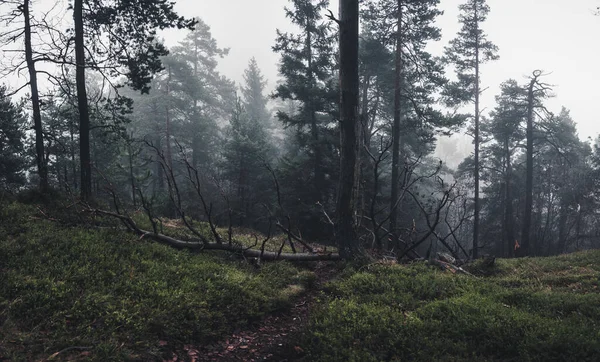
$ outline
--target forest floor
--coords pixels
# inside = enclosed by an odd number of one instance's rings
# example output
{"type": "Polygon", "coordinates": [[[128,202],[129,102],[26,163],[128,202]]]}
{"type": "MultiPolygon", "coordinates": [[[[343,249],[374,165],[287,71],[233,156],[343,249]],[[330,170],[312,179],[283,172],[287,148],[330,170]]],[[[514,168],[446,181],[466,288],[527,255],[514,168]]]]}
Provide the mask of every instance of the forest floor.
{"type": "Polygon", "coordinates": [[[323,296],[323,286],[332,280],[339,270],[332,262],[317,262],[312,265],[311,269],[315,274],[315,279],[307,290],[296,298],[289,309],[267,316],[247,329],[235,331],[220,341],[198,349],[198,361],[293,361],[301,359],[305,355],[304,350],[301,346],[302,342],[302,334],[308,325],[311,311],[319,302],[318,298],[323,296]]]}
{"type": "MultiPolygon", "coordinates": [[[[319,262],[295,264],[287,262],[264,263],[259,268],[234,255],[223,252],[194,253],[176,250],[114,229],[76,222],[76,215],[60,215],[38,205],[7,203],[0,205],[0,361],[405,361],[597,361],[600,355],[600,251],[587,251],[547,258],[498,259],[492,267],[479,262],[468,265],[472,275],[459,275],[422,262],[405,265],[376,262],[370,264],[319,262]]],[[[171,233],[184,233],[175,226],[171,233]]]]}

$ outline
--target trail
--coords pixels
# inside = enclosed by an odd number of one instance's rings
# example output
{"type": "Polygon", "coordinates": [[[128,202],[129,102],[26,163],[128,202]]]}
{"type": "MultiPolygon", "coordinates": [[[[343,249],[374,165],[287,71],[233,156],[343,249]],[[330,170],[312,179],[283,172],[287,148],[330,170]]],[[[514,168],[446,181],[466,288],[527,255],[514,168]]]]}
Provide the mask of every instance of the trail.
{"type": "Polygon", "coordinates": [[[312,270],[316,276],[314,285],[292,301],[292,307],[287,310],[268,315],[245,330],[237,331],[218,342],[198,348],[186,346],[184,352],[163,362],[178,362],[182,361],[199,362],[226,361],[297,361],[302,359],[304,352],[299,345],[299,339],[303,330],[307,326],[311,310],[316,306],[316,299],[325,284],[333,278],[337,271],[336,266],[330,262],[317,262],[312,270]]]}

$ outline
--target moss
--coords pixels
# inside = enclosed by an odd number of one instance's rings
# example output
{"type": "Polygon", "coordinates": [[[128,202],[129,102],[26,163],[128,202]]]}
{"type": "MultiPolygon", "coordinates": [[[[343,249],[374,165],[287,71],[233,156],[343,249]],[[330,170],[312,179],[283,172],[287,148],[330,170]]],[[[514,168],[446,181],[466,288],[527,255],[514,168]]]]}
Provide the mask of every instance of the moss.
{"type": "Polygon", "coordinates": [[[106,229],[99,230],[80,227],[69,227],[38,218],[36,207],[14,203],[0,207],[0,340],[10,343],[0,343],[0,356],[15,361],[28,361],[46,357],[68,346],[93,346],[87,358],[98,361],[123,360],[139,356],[139,360],[153,359],[172,346],[187,343],[205,344],[289,304],[289,300],[299,292],[288,288],[311,278],[290,263],[268,263],[258,270],[244,262],[212,253],[195,254],[146,241],[122,232],[106,229]],[[160,347],[159,340],[167,341],[170,346],[160,347]]]}
{"type": "Polygon", "coordinates": [[[408,266],[375,264],[346,274],[328,286],[331,296],[312,318],[304,340],[304,345],[310,360],[321,361],[433,361],[594,361],[600,348],[598,276],[595,265],[600,265],[600,251],[591,251],[550,258],[530,258],[515,260],[497,260],[495,270],[489,277],[479,278],[450,274],[418,264],[408,266]]]}

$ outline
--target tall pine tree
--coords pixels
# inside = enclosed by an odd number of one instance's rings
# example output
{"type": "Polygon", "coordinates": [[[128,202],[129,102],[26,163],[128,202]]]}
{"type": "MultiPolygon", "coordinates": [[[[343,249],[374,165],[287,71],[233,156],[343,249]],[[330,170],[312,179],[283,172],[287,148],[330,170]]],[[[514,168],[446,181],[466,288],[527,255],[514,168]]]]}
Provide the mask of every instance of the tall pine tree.
{"type": "Polygon", "coordinates": [[[338,99],[335,83],[335,35],[329,22],[324,20],[322,14],[329,4],[328,0],[290,0],[292,7],[286,9],[286,15],[299,29],[298,33],[283,33],[278,30],[276,41],[273,50],[281,54],[279,70],[284,80],[276,89],[274,97],[283,100],[291,100],[298,104],[298,112],[290,113],[282,110],[277,113],[278,119],[287,127],[294,128],[294,152],[287,155],[284,165],[287,180],[285,183],[296,200],[295,207],[301,219],[317,233],[315,226],[323,216],[320,205],[332,210],[335,173],[337,168],[336,156],[336,148],[339,138],[335,137],[338,99]]]}
{"type": "Polygon", "coordinates": [[[232,190],[235,210],[239,216],[238,221],[240,225],[246,225],[248,219],[259,215],[265,209],[257,209],[260,203],[267,202],[270,192],[271,181],[264,163],[270,163],[273,152],[268,135],[267,127],[270,117],[267,107],[267,97],[263,94],[266,83],[254,58],[252,58],[244,75],[245,84],[241,88],[243,99],[238,99],[236,107],[227,130],[227,141],[225,145],[223,167],[224,175],[232,186],[232,190]]]}
{"type": "Polygon", "coordinates": [[[464,4],[459,6],[460,11],[459,20],[462,26],[455,39],[450,42],[450,46],[446,50],[446,55],[449,61],[456,66],[458,80],[451,91],[456,96],[464,102],[473,102],[475,107],[473,116],[474,126],[474,180],[475,184],[474,199],[473,250],[472,254],[473,258],[478,258],[479,240],[479,230],[480,206],[479,193],[480,163],[479,159],[480,137],[479,133],[480,113],[480,96],[481,92],[480,85],[480,65],[488,61],[498,59],[497,48],[487,37],[480,26],[485,21],[490,10],[485,0],[469,0],[464,4]]]}

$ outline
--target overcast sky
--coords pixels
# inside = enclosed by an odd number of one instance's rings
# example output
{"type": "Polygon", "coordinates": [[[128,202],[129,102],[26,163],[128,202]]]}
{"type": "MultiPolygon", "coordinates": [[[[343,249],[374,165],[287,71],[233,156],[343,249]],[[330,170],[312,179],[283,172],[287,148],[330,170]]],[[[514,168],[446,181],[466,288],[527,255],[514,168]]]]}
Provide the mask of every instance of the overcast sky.
{"type": "MultiPolygon", "coordinates": [[[[493,108],[495,95],[499,92],[499,84],[506,79],[513,78],[523,83],[535,68],[551,73],[543,80],[555,85],[555,98],[547,102],[550,109],[558,113],[562,104],[570,109],[574,119],[578,124],[579,135],[582,139],[600,134],[600,118],[598,110],[600,105],[600,70],[598,66],[600,62],[600,18],[592,15],[600,0],[487,0],[492,10],[484,27],[489,37],[500,49],[500,60],[485,65],[482,70],[483,88],[488,87],[483,96],[483,107],[493,108]]],[[[239,83],[249,58],[255,56],[272,89],[277,79],[277,64],[279,56],[270,50],[274,42],[276,29],[289,30],[294,29],[285,17],[283,7],[289,3],[284,0],[176,0],[176,10],[187,16],[200,16],[210,27],[220,47],[231,47],[230,55],[220,61],[219,71],[239,83]]],[[[443,34],[442,40],[431,47],[432,51],[439,54],[450,39],[454,37],[459,28],[457,20],[458,5],[464,1],[452,0],[441,0],[441,9],[445,12],[438,22],[443,34]]],[[[182,34],[170,32],[165,35],[168,44],[174,44],[182,34]]],[[[337,14],[337,0],[332,0],[330,8],[337,14]]]]}

